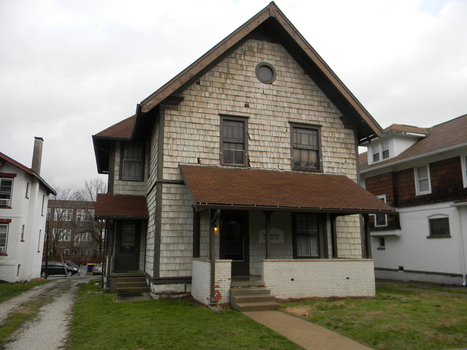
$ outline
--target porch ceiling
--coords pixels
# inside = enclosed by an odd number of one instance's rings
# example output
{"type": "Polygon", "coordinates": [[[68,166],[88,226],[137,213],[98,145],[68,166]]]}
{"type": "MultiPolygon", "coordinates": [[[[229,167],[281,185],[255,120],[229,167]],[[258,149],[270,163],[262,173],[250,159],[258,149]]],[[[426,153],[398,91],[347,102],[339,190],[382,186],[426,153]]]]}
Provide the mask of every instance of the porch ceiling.
{"type": "Polygon", "coordinates": [[[95,219],[148,219],[148,210],[146,200],[144,196],[117,195],[103,194],[98,194],[95,206],[95,219]]]}
{"type": "Polygon", "coordinates": [[[395,213],[394,209],[364,189],[346,176],[260,170],[223,168],[199,166],[181,165],[181,170],[184,180],[192,195],[196,208],[218,208],[272,210],[314,211],[331,212],[346,214],[361,213],[395,213]]]}

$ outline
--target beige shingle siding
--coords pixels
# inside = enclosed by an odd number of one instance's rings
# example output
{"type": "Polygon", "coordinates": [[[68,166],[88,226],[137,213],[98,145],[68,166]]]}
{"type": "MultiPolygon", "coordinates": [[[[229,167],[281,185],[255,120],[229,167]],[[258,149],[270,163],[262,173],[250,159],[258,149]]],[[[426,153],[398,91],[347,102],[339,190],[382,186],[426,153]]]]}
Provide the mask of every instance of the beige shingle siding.
{"type": "MultiPolygon", "coordinates": [[[[291,171],[290,136],[290,122],[294,122],[321,125],[322,158],[323,172],[327,174],[343,174],[356,181],[356,164],[353,132],[344,128],[339,118],[341,114],[337,109],[290,56],[281,45],[250,39],[200,79],[198,84],[194,84],[183,92],[184,100],[176,110],[165,110],[163,180],[181,180],[179,164],[197,164],[199,158],[202,165],[219,166],[220,114],[248,117],[248,147],[250,166],[254,168],[291,171]],[[276,68],[277,80],[272,84],[264,84],[258,81],[255,75],[255,67],[260,62],[268,62],[276,68]]],[[[185,186],[163,184],[160,277],[191,276],[192,234],[192,202],[185,186]]],[[[339,223],[338,232],[339,253],[341,257],[361,257],[360,233],[358,219],[338,219],[351,226],[345,229],[339,223]]],[[[201,223],[200,256],[207,258],[209,253],[208,226],[203,223],[208,219],[203,213],[201,223]]],[[[256,213],[249,224],[255,228],[250,231],[250,256],[259,255],[262,248],[258,243],[256,213]]],[[[151,169],[148,189],[153,185],[157,158],[157,130],[156,126],[153,134],[151,150],[151,169]]],[[[286,240],[289,244],[289,251],[282,251],[273,245],[273,254],[280,258],[291,258],[291,237],[287,236],[286,240]]],[[[260,258],[251,258],[251,273],[260,273],[260,258]]],[[[149,238],[153,235],[154,225],[150,218],[149,227],[149,238]]],[[[285,213],[277,213],[272,217],[279,216],[291,216],[285,213]]],[[[220,251],[216,241],[216,252],[220,251]]]]}
{"type": "Polygon", "coordinates": [[[321,139],[324,173],[344,174],[356,180],[353,132],[344,128],[339,118],[341,114],[290,56],[281,45],[254,40],[250,40],[200,79],[199,85],[194,84],[183,92],[184,100],[177,111],[166,111],[164,177],[168,179],[179,179],[180,175],[177,168],[179,163],[197,163],[198,157],[203,165],[219,165],[219,113],[249,117],[248,124],[249,138],[248,142],[250,164],[252,168],[291,170],[290,147],[290,122],[295,122],[322,125],[321,139]],[[263,61],[270,63],[276,68],[277,78],[273,84],[264,84],[258,81],[255,75],[255,68],[258,63],[263,61]]]}

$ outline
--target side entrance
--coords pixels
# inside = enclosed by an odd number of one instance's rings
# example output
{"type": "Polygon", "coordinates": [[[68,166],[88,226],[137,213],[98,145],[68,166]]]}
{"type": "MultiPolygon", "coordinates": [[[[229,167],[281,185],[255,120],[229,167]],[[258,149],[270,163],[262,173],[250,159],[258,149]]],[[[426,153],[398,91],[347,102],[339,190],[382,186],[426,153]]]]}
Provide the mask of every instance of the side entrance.
{"type": "Polygon", "coordinates": [[[221,214],[220,229],[220,259],[232,259],[232,275],[249,275],[249,220],[248,211],[226,211],[222,210],[221,214]]]}

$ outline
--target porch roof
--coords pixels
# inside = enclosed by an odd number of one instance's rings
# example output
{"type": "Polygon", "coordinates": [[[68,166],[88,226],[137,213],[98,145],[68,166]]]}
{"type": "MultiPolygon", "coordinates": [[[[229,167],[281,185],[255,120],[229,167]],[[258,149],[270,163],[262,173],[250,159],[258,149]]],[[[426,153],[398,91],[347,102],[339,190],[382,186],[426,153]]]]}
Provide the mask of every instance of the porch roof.
{"type": "Polygon", "coordinates": [[[117,195],[105,194],[98,194],[95,209],[95,219],[148,219],[148,209],[146,200],[144,196],[117,195]]]}
{"type": "Polygon", "coordinates": [[[362,213],[394,213],[395,210],[347,177],[342,175],[332,175],[314,174],[299,172],[288,172],[261,170],[224,168],[200,166],[180,165],[181,170],[184,180],[190,191],[197,208],[224,208],[241,209],[311,211],[332,212],[345,214],[362,213]]]}

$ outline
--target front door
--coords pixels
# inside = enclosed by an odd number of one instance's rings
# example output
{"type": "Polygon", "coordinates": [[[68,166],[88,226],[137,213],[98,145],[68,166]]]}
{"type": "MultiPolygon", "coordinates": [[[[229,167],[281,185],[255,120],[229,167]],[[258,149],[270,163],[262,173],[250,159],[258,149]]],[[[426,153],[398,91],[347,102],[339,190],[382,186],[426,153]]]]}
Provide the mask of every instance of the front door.
{"type": "Polygon", "coordinates": [[[249,234],[248,211],[221,211],[220,246],[220,255],[221,259],[232,259],[232,275],[249,275],[249,247],[248,243],[249,234]]]}
{"type": "Polygon", "coordinates": [[[116,250],[114,265],[114,269],[117,273],[119,271],[138,270],[139,268],[139,255],[140,233],[140,222],[133,220],[117,221],[116,250]]]}

